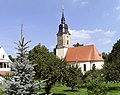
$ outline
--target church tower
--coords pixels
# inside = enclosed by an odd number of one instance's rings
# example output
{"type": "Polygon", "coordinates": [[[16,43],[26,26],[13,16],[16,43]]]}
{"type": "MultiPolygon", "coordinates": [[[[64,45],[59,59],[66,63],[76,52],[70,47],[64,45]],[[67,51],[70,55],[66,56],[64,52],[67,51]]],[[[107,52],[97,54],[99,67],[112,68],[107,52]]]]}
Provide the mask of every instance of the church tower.
{"type": "Polygon", "coordinates": [[[62,9],[62,13],[61,24],[59,26],[59,30],[57,34],[57,48],[70,47],[70,34],[68,30],[68,26],[65,22],[64,11],[64,9],[62,9]]]}
{"type": "Polygon", "coordinates": [[[59,26],[59,29],[57,35],[57,41],[56,50],[56,54],[59,58],[64,59],[68,48],[70,47],[70,34],[68,30],[68,26],[65,21],[64,13],[64,9],[62,9],[62,15],[61,22],[59,26]]]}

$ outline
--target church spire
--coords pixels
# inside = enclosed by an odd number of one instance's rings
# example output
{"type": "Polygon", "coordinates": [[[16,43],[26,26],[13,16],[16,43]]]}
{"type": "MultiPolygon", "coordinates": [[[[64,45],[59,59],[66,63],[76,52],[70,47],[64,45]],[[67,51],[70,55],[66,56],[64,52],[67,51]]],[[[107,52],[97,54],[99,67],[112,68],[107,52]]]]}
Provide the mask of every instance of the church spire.
{"type": "Polygon", "coordinates": [[[65,20],[64,13],[64,7],[62,5],[62,13],[61,24],[65,24],[65,20]]]}
{"type": "Polygon", "coordinates": [[[62,15],[61,22],[59,26],[59,30],[57,34],[58,35],[67,34],[71,35],[70,34],[68,30],[68,26],[65,21],[64,12],[64,8],[62,6],[62,15]]]}

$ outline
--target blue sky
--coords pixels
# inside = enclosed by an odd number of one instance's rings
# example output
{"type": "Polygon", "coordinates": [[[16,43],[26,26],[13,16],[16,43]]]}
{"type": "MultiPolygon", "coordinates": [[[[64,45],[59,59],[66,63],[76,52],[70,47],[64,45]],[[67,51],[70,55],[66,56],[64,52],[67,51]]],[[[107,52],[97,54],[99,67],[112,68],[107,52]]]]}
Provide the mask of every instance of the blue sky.
{"type": "Polygon", "coordinates": [[[61,15],[62,5],[64,5],[66,22],[68,24],[70,33],[71,33],[71,45],[78,42],[85,45],[90,44],[95,44],[100,53],[103,52],[110,52],[113,45],[120,37],[120,0],[0,0],[0,46],[2,46],[8,54],[15,56],[16,51],[14,48],[17,46],[13,43],[18,41],[20,38],[20,25],[24,23],[24,34],[25,38],[27,41],[31,40],[30,47],[31,50],[36,44],[41,43],[51,50],[55,47],[56,43],[56,35],[58,31],[58,27],[60,23],[61,15]]]}

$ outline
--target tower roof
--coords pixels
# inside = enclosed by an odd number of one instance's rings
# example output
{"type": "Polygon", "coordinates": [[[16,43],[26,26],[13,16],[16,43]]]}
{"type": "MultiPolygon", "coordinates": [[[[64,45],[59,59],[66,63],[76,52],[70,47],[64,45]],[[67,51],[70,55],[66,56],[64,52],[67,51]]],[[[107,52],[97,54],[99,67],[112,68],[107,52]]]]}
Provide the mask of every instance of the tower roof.
{"type": "Polygon", "coordinates": [[[62,9],[62,13],[61,24],[65,23],[64,11],[64,9],[62,9]]]}
{"type": "Polygon", "coordinates": [[[61,23],[59,26],[59,30],[57,35],[67,34],[71,35],[70,34],[68,30],[68,26],[65,22],[64,12],[64,8],[62,8],[62,12],[61,23]]]}

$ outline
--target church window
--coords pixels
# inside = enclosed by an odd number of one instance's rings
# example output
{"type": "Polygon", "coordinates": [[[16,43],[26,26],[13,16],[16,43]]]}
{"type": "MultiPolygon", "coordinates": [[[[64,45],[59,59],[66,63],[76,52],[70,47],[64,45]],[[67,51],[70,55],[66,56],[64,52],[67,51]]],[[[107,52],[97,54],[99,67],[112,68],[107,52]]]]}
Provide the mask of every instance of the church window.
{"type": "Polygon", "coordinates": [[[83,69],[85,72],[86,70],[86,64],[84,64],[83,69]]]}
{"type": "Polygon", "coordinates": [[[92,70],[95,70],[96,68],[95,64],[92,65],[92,70]]]}
{"type": "Polygon", "coordinates": [[[93,67],[95,67],[95,64],[93,64],[93,67]]]}
{"type": "Polygon", "coordinates": [[[2,64],[4,63],[0,63],[0,68],[2,68],[2,64]]]}
{"type": "Polygon", "coordinates": [[[69,42],[67,39],[67,44],[68,46],[69,42]]]}
{"type": "Polygon", "coordinates": [[[3,59],[5,56],[6,55],[3,55],[3,59]]]}

